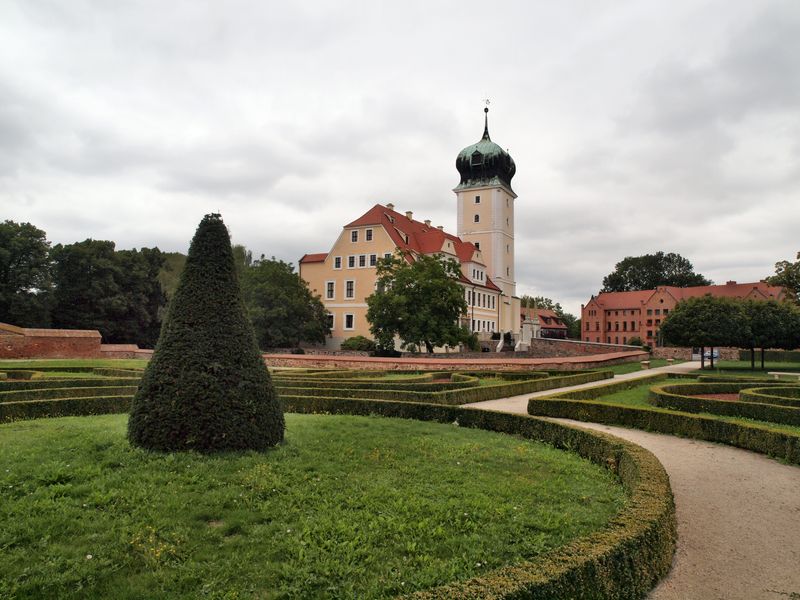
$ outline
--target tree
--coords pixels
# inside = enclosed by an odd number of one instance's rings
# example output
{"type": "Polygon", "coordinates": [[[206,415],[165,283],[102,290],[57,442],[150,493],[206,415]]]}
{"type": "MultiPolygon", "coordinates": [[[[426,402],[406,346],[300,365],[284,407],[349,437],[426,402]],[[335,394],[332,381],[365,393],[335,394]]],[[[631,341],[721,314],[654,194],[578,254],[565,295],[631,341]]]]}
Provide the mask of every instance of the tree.
{"type": "Polygon", "coordinates": [[[377,346],[383,350],[394,349],[394,335],[400,336],[404,348],[422,343],[431,354],[435,346],[453,346],[466,341],[470,334],[459,325],[459,319],[466,314],[467,306],[464,295],[464,288],[459,284],[460,268],[458,262],[451,260],[442,260],[435,256],[406,254],[394,256],[380,260],[377,266],[377,291],[366,299],[368,307],[367,315],[377,346]]]}
{"type": "Polygon", "coordinates": [[[7,220],[0,225],[0,321],[24,327],[45,327],[49,325],[49,305],[51,285],[49,251],[50,244],[46,239],[46,233],[29,223],[19,223],[7,220]]]}
{"type": "Polygon", "coordinates": [[[704,367],[704,351],[706,347],[714,348],[724,346],[747,347],[751,336],[748,318],[741,301],[723,297],[715,297],[709,294],[680,301],[661,325],[660,332],[665,341],[677,346],[701,347],[701,360],[704,367]]]}
{"type": "Polygon", "coordinates": [[[665,286],[686,287],[711,285],[713,283],[701,275],[695,273],[690,261],[676,253],[667,253],[659,252],[636,257],[626,257],[615,265],[614,271],[604,278],[602,292],[612,292],[654,289],[659,286],[665,286]]]}
{"type": "Polygon", "coordinates": [[[158,248],[116,251],[114,242],[88,239],[71,245],[57,245],[52,249],[54,290],[53,294],[52,321],[54,326],[75,329],[98,329],[107,343],[134,343],[151,348],[157,339],[166,298],[159,281],[159,274],[164,264],[164,257],[158,248]]]}
{"type": "Polygon", "coordinates": [[[220,215],[211,213],[203,218],[191,243],[184,271],[169,307],[157,346],[134,397],[128,425],[128,436],[131,444],[148,449],[166,452],[188,450],[204,452],[253,449],[263,450],[282,441],[285,427],[283,414],[257,343],[242,299],[229,237],[220,215]]]}
{"type": "Polygon", "coordinates": [[[327,312],[319,297],[312,294],[306,283],[295,271],[291,264],[273,259],[261,259],[248,266],[242,266],[242,280],[243,296],[261,348],[282,347],[297,347],[300,342],[323,343],[330,332],[327,312]]]}
{"type": "Polygon", "coordinates": [[[573,339],[579,339],[581,335],[580,326],[580,319],[574,315],[563,310],[561,304],[549,298],[541,296],[532,297],[528,295],[523,295],[520,299],[522,308],[540,308],[553,311],[562,321],[567,327],[567,337],[573,339]]]}
{"type": "Polygon", "coordinates": [[[796,262],[791,262],[786,260],[775,263],[775,275],[769,277],[765,280],[771,285],[785,287],[789,296],[795,304],[800,304],[800,252],[798,252],[796,262]]]}
{"type": "Polygon", "coordinates": [[[751,369],[755,370],[755,348],[760,348],[761,364],[761,369],[764,370],[765,354],[765,349],[770,348],[793,349],[800,345],[798,338],[798,323],[800,323],[800,312],[796,306],[787,302],[748,300],[743,303],[744,308],[749,324],[750,335],[747,346],[750,350],[751,356],[751,369]]]}

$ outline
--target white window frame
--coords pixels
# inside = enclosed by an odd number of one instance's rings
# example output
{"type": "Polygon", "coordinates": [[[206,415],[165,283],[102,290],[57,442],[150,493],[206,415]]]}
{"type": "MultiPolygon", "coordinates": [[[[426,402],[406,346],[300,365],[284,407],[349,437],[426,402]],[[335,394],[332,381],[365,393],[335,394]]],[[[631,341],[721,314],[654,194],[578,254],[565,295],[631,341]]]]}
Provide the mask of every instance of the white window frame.
{"type": "Polygon", "coordinates": [[[333,265],[334,270],[341,270],[342,268],[343,261],[341,256],[335,256],[334,259],[334,267],[333,265]],[[337,267],[336,265],[338,259],[339,266],[337,267]]]}
{"type": "Polygon", "coordinates": [[[365,230],[365,241],[369,242],[373,241],[373,229],[369,228],[365,230]]]}
{"type": "Polygon", "coordinates": [[[356,256],[354,255],[348,255],[347,258],[347,268],[349,269],[356,268],[356,256]]]}
{"type": "Polygon", "coordinates": [[[479,204],[481,203],[481,199],[480,195],[476,195],[474,200],[474,204],[479,204]]]}
{"type": "Polygon", "coordinates": [[[326,300],[335,300],[336,284],[335,280],[327,280],[325,283],[326,286],[325,291],[326,296],[325,297],[326,300]],[[332,286],[332,292],[329,296],[328,292],[329,290],[329,285],[332,286]]]}
{"type": "Polygon", "coordinates": [[[347,300],[355,299],[356,295],[356,280],[345,280],[345,286],[344,299],[347,300]],[[348,284],[352,282],[352,295],[348,295],[348,284]]]}
{"type": "Polygon", "coordinates": [[[347,331],[351,331],[355,329],[355,315],[352,313],[345,313],[344,316],[343,326],[343,330],[347,331]],[[347,325],[348,316],[351,320],[351,325],[349,328],[347,325]]]}
{"type": "Polygon", "coordinates": [[[369,267],[373,267],[377,266],[377,254],[370,254],[369,257],[369,267]]]}
{"type": "Polygon", "coordinates": [[[475,223],[479,223],[480,221],[480,215],[475,213],[473,222],[475,223]]]}
{"type": "Polygon", "coordinates": [[[358,255],[358,268],[366,268],[367,264],[367,255],[363,254],[359,254],[361,255],[358,255]]]}
{"type": "Polygon", "coordinates": [[[330,334],[328,335],[332,335],[335,328],[336,321],[335,314],[330,312],[326,313],[330,318],[330,324],[331,322],[330,329],[330,334]]]}
{"type": "Polygon", "coordinates": [[[358,241],[359,236],[358,235],[358,231],[357,229],[351,231],[351,243],[357,243],[358,241]]]}

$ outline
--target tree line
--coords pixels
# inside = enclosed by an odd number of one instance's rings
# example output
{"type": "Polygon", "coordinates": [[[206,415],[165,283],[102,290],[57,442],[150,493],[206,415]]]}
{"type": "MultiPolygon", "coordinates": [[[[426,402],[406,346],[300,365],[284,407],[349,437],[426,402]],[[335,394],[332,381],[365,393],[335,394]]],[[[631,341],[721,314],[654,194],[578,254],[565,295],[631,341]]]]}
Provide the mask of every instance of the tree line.
{"type": "MultiPolygon", "coordinates": [[[[0,225],[0,321],[24,327],[99,330],[105,343],[135,343],[142,347],[153,347],[158,338],[162,321],[186,260],[182,253],[164,253],[156,247],[119,251],[113,241],[88,239],[80,242],[51,245],[44,231],[31,224],[7,220],[0,225]]],[[[247,311],[252,321],[261,347],[293,347],[302,342],[321,343],[329,332],[326,312],[318,296],[313,295],[290,263],[263,257],[254,261],[251,252],[242,246],[234,246],[234,255],[247,311]]]]}

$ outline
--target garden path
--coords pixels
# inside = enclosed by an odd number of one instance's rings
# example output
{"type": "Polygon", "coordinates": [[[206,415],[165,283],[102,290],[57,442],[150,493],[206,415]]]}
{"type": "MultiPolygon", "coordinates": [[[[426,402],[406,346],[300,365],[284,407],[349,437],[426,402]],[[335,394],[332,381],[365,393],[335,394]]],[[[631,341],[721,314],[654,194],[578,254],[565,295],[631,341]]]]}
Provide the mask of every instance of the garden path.
{"type": "MultiPolygon", "coordinates": [[[[599,424],[557,419],[566,424],[603,431],[633,442],[653,452],[668,472],[675,499],[679,538],[672,570],[648,597],[652,600],[718,599],[723,600],[800,599],[800,469],[749,451],[707,442],[599,424]]],[[[543,393],[467,405],[476,408],[525,413],[528,397],[555,392],[551,390],[543,393]]],[[[649,373],[645,371],[615,377],[615,380],[640,377],[649,373]]],[[[667,370],[690,369],[692,363],[663,368],[667,370]]]]}

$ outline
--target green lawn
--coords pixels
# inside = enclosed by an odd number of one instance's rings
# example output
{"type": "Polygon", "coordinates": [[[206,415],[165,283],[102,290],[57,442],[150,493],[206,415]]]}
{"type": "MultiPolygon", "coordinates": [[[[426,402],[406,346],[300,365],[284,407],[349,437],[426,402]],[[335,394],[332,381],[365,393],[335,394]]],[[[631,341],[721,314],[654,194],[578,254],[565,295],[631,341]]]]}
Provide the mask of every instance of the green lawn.
{"type": "MultiPolygon", "coordinates": [[[[679,412],[676,411],[652,406],[648,401],[649,390],[651,386],[655,385],[651,382],[634,388],[607,395],[594,400],[592,402],[608,403],[634,407],[641,407],[656,411],[667,412],[679,412]]],[[[773,430],[788,432],[796,435],[800,434],[800,427],[778,424],[773,422],[759,421],[744,418],[715,415],[708,413],[682,413],[687,414],[700,415],[725,421],[744,424],[765,426],[773,430]]],[[[675,383],[682,383],[697,382],[692,379],[675,380],[675,383]]],[[[661,385],[669,382],[662,382],[657,385],[661,385]]]]}
{"type": "Polygon", "coordinates": [[[203,456],[195,454],[154,454],[130,447],[125,439],[126,415],[35,420],[0,425],[0,597],[26,598],[362,598],[387,597],[483,573],[488,570],[540,554],[603,526],[624,504],[624,491],[610,473],[569,453],[507,435],[432,423],[372,417],[288,415],[286,443],[269,452],[203,456]]]}
{"type": "Polygon", "coordinates": [[[696,373],[727,375],[772,378],[768,373],[769,371],[792,372],[800,372],[800,363],[796,362],[765,362],[765,369],[761,370],[760,366],[760,362],[757,354],[756,361],[756,369],[751,371],[751,366],[749,361],[715,361],[715,369],[708,368],[710,362],[706,361],[706,368],[702,371],[696,371],[696,373]]]}

